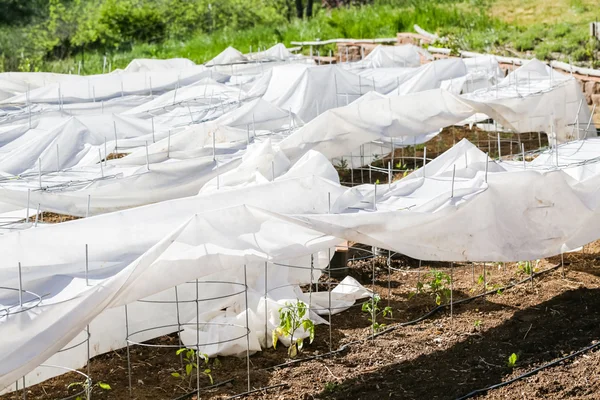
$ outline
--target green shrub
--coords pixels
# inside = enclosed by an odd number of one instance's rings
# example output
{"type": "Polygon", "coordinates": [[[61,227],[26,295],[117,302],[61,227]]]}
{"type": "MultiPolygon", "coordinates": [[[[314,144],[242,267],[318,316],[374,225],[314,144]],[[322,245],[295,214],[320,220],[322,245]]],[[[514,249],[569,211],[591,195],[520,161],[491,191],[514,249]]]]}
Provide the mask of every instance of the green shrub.
{"type": "Polygon", "coordinates": [[[164,39],[166,32],[166,22],[163,15],[155,4],[138,0],[106,0],[100,8],[98,21],[99,29],[97,38],[104,46],[118,48],[127,43],[131,44],[135,41],[148,42],[156,42],[164,39]]]}

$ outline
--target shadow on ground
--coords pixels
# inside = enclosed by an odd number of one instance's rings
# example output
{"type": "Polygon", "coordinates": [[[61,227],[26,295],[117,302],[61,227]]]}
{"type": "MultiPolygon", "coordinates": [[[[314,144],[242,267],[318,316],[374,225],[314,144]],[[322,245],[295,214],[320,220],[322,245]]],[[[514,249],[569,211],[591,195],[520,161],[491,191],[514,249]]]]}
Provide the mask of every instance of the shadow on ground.
{"type": "Polygon", "coordinates": [[[519,357],[517,365],[523,372],[589,345],[594,340],[600,338],[600,289],[581,288],[563,293],[544,303],[516,312],[513,317],[499,326],[485,330],[480,337],[471,336],[450,348],[419,356],[414,359],[398,362],[345,381],[315,396],[321,399],[426,399],[455,399],[474,390],[504,381],[512,370],[505,365],[510,354],[517,353],[519,357]]]}

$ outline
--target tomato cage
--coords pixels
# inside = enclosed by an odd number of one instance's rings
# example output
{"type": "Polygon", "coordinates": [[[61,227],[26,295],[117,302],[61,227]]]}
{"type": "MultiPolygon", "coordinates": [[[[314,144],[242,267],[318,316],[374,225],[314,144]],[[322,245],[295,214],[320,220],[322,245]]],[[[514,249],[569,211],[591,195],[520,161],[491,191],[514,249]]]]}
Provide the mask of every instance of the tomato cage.
{"type": "Polygon", "coordinates": [[[206,353],[214,354],[218,352],[222,345],[235,343],[246,359],[246,376],[248,391],[251,387],[250,372],[250,331],[247,311],[245,313],[244,324],[225,322],[201,322],[202,311],[210,308],[214,309],[215,305],[236,302],[241,302],[248,311],[248,289],[246,273],[246,267],[244,267],[244,283],[228,281],[204,281],[196,280],[171,288],[173,298],[161,300],[138,300],[136,303],[161,307],[169,307],[176,318],[176,323],[159,325],[130,331],[130,321],[136,316],[131,314],[132,305],[125,305],[125,320],[127,355],[127,371],[129,390],[129,396],[133,399],[138,379],[133,367],[133,347],[151,349],[172,349],[180,371],[170,374],[175,377],[188,377],[191,382],[195,375],[195,388],[190,395],[230,383],[234,379],[229,379],[219,382],[214,382],[208,368],[202,368],[210,363],[206,353]],[[166,343],[153,340],[171,334],[178,336],[171,342],[166,343]],[[210,377],[211,385],[202,385],[206,377],[210,377]],[[196,320],[189,323],[190,318],[196,320]]]}
{"type": "MultiPolygon", "coordinates": [[[[57,357],[66,352],[84,345],[88,345],[88,374],[75,369],[59,365],[51,364],[42,364],[32,373],[24,376],[6,389],[17,394],[20,392],[20,397],[25,400],[28,398],[28,387],[32,386],[36,384],[38,375],[59,375],[67,373],[73,373],[84,379],[80,382],[74,382],[67,386],[62,390],[56,391],[48,395],[58,400],[80,399],[84,398],[89,400],[91,396],[91,390],[93,383],[89,375],[89,333],[86,329],[83,340],[78,336],[66,347],[57,352],[57,357]]],[[[28,290],[22,289],[22,274],[21,267],[19,264],[19,288],[5,287],[0,287],[0,302],[3,306],[0,309],[0,321],[10,318],[29,318],[28,312],[35,312],[36,308],[43,306],[43,296],[28,290]]]]}

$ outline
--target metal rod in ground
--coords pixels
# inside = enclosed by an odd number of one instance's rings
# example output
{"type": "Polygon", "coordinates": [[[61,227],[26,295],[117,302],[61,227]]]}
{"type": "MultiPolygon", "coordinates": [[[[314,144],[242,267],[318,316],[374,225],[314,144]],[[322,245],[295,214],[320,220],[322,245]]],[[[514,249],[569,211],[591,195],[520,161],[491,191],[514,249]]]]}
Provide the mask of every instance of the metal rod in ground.
{"type": "Polygon", "coordinates": [[[371,321],[372,325],[372,340],[376,339],[375,338],[375,334],[376,314],[376,305],[375,276],[375,255],[374,253],[372,260],[372,301],[371,299],[372,305],[371,315],[372,319],[371,321]]]}
{"type": "Polygon", "coordinates": [[[41,164],[41,158],[38,158],[38,172],[39,188],[42,189],[42,181],[41,164]]]}
{"type": "Polygon", "coordinates": [[[131,365],[130,352],[129,337],[128,314],[128,310],[127,305],[124,306],[125,314],[126,337],[127,364],[128,376],[129,397],[132,398],[132,386],[131,365]]]}
{"type": "Polygon", "coordinates": [[[196,307],[196,364],[196,385],[199,393],[200,387],[200,362],[199,339],[199,282],[197,278],[195,282],[196,288],[196,297],[195,301],[196,307]]]}
{"type": "Polygon", "coordinates": [[[455,197],[454,196],[454,187],[455,179],[456,165],[453,165],[452,181],[451,190],[451,198],[455,197]]]}
{"type": "MultiPolygon", "coordinates": [[[[265,332],[264,336],[265,340],[265,348],[268,348],[268,312],[267,308],[268,278],[268,264],[265,260],[264,269],[264,287],[265,285],[264,292],[264,301],[265,323],[265,332]]],[[[311,258],[312,260],[312,256],[311,254],[311,258]]],[[[312,279],[312,275],[311,273],[311,277],[312,279]]],[[[312,282],[311,280],[311,284],[312,286],[312,282]]]]}
{"type": "Polygon", "coordinates": [[[18,262],[18,269],[19,289],[19,301],[20,309],[24,308],[23,307],[23,292],[22,275],[22,271],[21,262],[18,262]]]}
{"type": "Polygon", "coordinates": [[[118,152],[118,141],[117,132],[116,123],[117,122],[113,121],[114,132],[115,140],[115,156],[117,156],[118,152]]]}
{"type": "Polygon", "coordinates": [[[487,287],[486,268],[486,263],[483,263],[483,281],[484,293],[482,299],[483,297],[483,300],[484,304],[486,300],[486,296],[485,294],[487,291],[487,287]]]}
{"type": "Polygon", "coordinates": [[[349,166],[351,177],[351,186],[353,186],[354,182],[353,165],[353,156],[351,152],[350,154],[350,162],[349,166]]]}
{"type": "MultiPolygon", "coordinates": [[[[180,332],[181,330],[180,313],[179,306],[178,291],[177,286],[174,287],[175,293],[176,317],[177,319],[177,328],[178,326],[177,332],[180,332]]],[[[183,345],[181,339],[181,335],[177,334],[178,338],[179,346],[183,348],[183,345]]],[[[179,356],[180,358],[181,367],[183,370],[183,355],[181,352],[179,356]]]]}
{"type": "Polygon", "coordinates": [[[27,400],[27,394],[26,385],[25,376],[22,377],[23,389],[22,387],[23,399],[26,400],[27,400]]]}
{"type": "Polygon", "coordinates": [[[331,248],[329,248],[328,251],[328,286],[327,284],[328,290],[328,311],[329,319],[328,317],[329,327],[329,350],[332,351],[332,318],[331,295],[331,284],[332,286],[331,279],[331,248]]]}
{"type": "MultiPolygon", "coordinates": [[[[87,345],[87,360],[86,367],[88,378],[90,375],[90,340],[89,323],[86,327],[87,345]]],[[[86,286],[89,286],[89,259],[88,244],[85,244],[85,274],[86,286]]]]}
{"type": "Polygon", "coordinates": [[[98,148],[99,158],[99,163],[101,172],[101,176],[103,179],[104,175],[103,168],[103,164],[101,150],[102,149],[98,148]]]}
{"type": "Polygon", "coordinates": [[[453,324],[453,262],[451,262],[450,265],[450,272],[451,270],[450,278],[450,282],[451,286],[450,291],[450,316],[452,326],[453,324]]]}
{"type": "Polygon", "coordinates": [[[502,156],[501,151],[501,147],[500,134],[501,133],[497,132],[497,137],[498,155],[498,159],[501,159],[502,156]]]}
{"type": "Polygon", "coordinates": [[[388,190],[391,190],[392,178],[392,167],[390,162],[388,162],[388,190]]]}
{"type": "Polygon", "coordinates": [[[146,160],[146,164],[147,170],[150,170],[149,165],[149,158],[148,147],[148,143],[149,142],[145,141],[145,148],[146,160]]]}
{"type": "Polygon", "coordinates": [[[420,290],[420,284],[421,272],[422,260],[419,260],[419,264],[417,274],[417,280],[418,278],[417,285],[417,294],[419,294],[420,290]]]}
{"type": "Polygon", "coordinates": [[[168,143],[167,150],[167,158],[171,157],[170,156],[170,149],[171,135],[171,131],[169,128],[168,135],[168,141],[167,145],[168,143]]]}
{"type": "Polygon", "coordinates": [[[312,308],[312,287],[314,280],[314,274],[313,276],[314,268],[314,256],[315,255],[311,254],[311,264],[310,268],[311,268],[310,276],[309,295],[309,315],[312,308]]]}
{"type": "Polygon", "coordinates": [[[391,295],[391,252],[389,249],[388,251],[387,265],[388,271],[388,306],[390,305],[391,295]]]}
{"type": "Polygon", "coordinates": [[[155,143],[155,131],[154,118],[152,115],[151,119],[152,131],[152,135],[153,143],[155,143]]]}
{"type": "Polygon", "coordinates": [[[249,392],[251,390],[250,371],[250,341],[249,337],[250,333],[249,326],[249,319],[248,293],[247,272],[247,268],[244,263],[244,273],[245,295],[245,313],[246,333],[247,349],[246,353],[247,367],[247,388],[249,392]]]}
{"type": "Polygon", "coordinates": [[[27,196],[27,206],[26,219],[26,223],[29,223],[29,219],[30,205],[30,197],[31,189],[28,189],[27,196]]]}
{"type": "Polygon", "coordinates": [[[486,153],[486,158],[485,175],[485,182],[487,183],[488,172],[489,166],[489,153],[486,153]]]}
{"type": "Polygon", "coordinates": [[[427,153],[427,149],[428,148],[424,147],[423,160],[423,178],[425,178],[426,177],[425,170],[427,159],[426,157],[427,153]]]}
{"type": "Polygon", "coordinates": [[[40,203],[38,203],[36,214],[35,218],[34,227],[37,227],[39,217],[40,209],[40,203]]]}

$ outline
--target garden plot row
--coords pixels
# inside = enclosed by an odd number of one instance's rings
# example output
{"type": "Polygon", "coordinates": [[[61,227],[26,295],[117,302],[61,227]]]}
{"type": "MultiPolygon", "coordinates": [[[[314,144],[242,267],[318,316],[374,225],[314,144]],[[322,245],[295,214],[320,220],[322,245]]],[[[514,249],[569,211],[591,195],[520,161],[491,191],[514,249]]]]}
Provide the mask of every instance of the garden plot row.
{"type": "MultiPolygon", "coordinates": [[[[360,62],[322,67],[279,47],[246,56],[231,48],[204,66],[168,61],[137,61],[127,70],[89,77],[36,74],[5,74],[2,106],[0,142],[0,203],[4,230],[0,242],[3,251],[0,329],[7,340],[0,342],[0,385],[8,390],[31,386],[63,371],[43,364],[75,369],[89,365],[93,357],[173,334],[176,341],[157,345],[182,350],[183,368],[175,374],[189,385],[212,378],[212,357],[233,355],[246,357],[246,373],[250,375],[251,355],[282,341],[293,357],[311,338],[314,326],[329,323],[335,314],[358,304],[369,312],[376,331],[375,314],[388,311],[363,284],[352,279],[331,282],[331,261],[336,248],[349,241],[421,259],[447,262],[531,260],[565,253],[597,239],[596,161],[600,149],[577,83],[534,61],[501,79],[496,62],[491,56],[474,62],[441,59],[423,66],[411,66],[422,50],[408,45],[399,56],[383,46],[360,62]],[[427,149],[442,128],[457,124],[473,125],[490,119],[483,144],[462,140],[444,153],[427,149]],[[40,216],[49,212],[85,218],[52,225],[42,223],[40,216]],[[521,138],[533,132],[538,145],[549,143],[551,147],[532,153],[521,138]],[[413,169],[420,159],[420,169],[396,181],[412,152],[413,169]],[[343,186],[333,162],[351,175],[352,187],[343,186]],[[511,134],[521,146],[509,160],[502,144],[513,148],[511,134]],[[493,144],[501,159],[490,158],[493,144]],[[360,171],[361,185],[352,176],[360,171]]],[[[91,376],[83,392],[97,391],[98,377],[91,376]]],[[[333,350],[333,326],[329,324],[329,350],[333,350]]]]}

